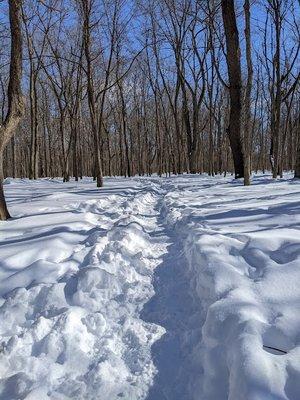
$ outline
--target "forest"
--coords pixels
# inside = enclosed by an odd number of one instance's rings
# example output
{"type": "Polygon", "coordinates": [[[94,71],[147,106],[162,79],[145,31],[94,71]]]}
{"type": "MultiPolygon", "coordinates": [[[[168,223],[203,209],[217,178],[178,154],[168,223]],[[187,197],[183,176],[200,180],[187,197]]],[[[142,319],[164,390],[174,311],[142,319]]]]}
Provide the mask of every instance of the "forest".
{"type": "Polygon", "coordinates": [[[0,400],[300,400],[300,14],[300,0],[0,0],[0,400]]]}
{"type": "MultiPolygon", "coordinates": [[[[23,101],[22,119],[7,142],[0,147],[3,157],[3,176],[36,178],[62,176],[66,182],[72,177],[93,176],[102,187],[103,176],[126,176],[159,174],[206,173],[211,175],[235,172],[236,177],[245,177],[245,183],[250,184],[250,170],[272,170],[273,177],[282,176],[282,171],[295,169],[299,177],[299,158],[300,98],[299,94],[300,4],[295,0],[237,1],[171,0],[132,1],[124,0],[28,0],[21,2],[15,0],[15,14],[22,33],[21,42],[16,50],[23,59],[15,79],[21,80],[23,101]]],[[[1,1],[0,98],[2,124],[6,119],[10,96],[8,92],[10,56],[10,36],[7,4],[1,1]]]]}

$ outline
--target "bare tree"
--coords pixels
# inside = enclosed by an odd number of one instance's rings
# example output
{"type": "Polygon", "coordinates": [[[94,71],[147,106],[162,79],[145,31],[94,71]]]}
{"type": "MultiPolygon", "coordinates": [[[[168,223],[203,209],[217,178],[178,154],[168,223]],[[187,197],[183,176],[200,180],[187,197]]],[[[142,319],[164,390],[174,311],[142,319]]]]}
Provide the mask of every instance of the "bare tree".
{"type": "Polygon", "coordinates": [[[251,165],[251,139],[250,135],[251,131],[251,96],[253,76],[253,71],[251,49],[251,25],[250,0],[245,0],[244,4],[245,24],[246,53],[247,73],[247,79],[245,91],[244,102],[244,121],[243,125],[244,131],[244,142],[243,140],[244,148],[244,185],[250,185],[251,165]]]}
{"type": "Polygon", "coordinates": [[[22,41],[21,18],[21,0],[9,0],[9,15],[11,38],[10,72],[9,77],[9,81],[7,94],[8,100],[8,110],[3,124],[0,128],[0,220],[7,220],[10,216],[6,204],[4,195],[3,186],[4,173],[3,172],[3,156],[4,150],[10,140],[14,135],[23,115],[24,107],[24,101],[21,88],[22,70],[22,41]]]}
{"type": "MultiPolygon", "coordinates": [[[[15,135],[1,151],[3,176],[29,177],[62,176],[65,182],[73,177],[77,180],[84,175],[94,176],[101,187],[103,175],[140,175],[207,172],[211,175],[236,172],[236,177],[244,177],[244,184],[249,183],[252,165],[256,171],[268,169],[271,149],[274,174],[282,176],[284,170],[296,168],[300,105],[299,85],[300,81],[299,62],[300,44],[299,3],[291,0],[269,0],[263,3],[243,1],[144,0],[138,2],[99,0],[46,0],[42,1],[27,0],[23,7],[24,37],[24,92],[26,97],[24,118],[15,135]],[[266,18],[264,27],[251,17],[258,7],[266,18]],[[245,26],[242,46],[239,42],[238,26],[245,26]],[[239,7],[244,4],[244,14],[239,7]],[[228,78],[222,77],[228,70],[228,78]],[[142,49],[137,52],[137,43],[142,49]]],[[[7,53],[8,24],[0,26],[0,122],[4,128],[9,104],[7,93],[9,57],[7,53]]]]}
{"type": "Polygon", "coordinates": [[[242,94],[241,92],[242,86],[240,52],[239,36],[236,19],[234,0],[222,0],[221,2],[224,27],[225,32],[227,53],[226,57],[228,69],[230,101],[230,111],[228,131],[229,138],[234,161],[235,177],[240,178],[244,177],[244,161],[241,134],[242,101],[242,94]]]}
{"type": "Polygon", "coordinates": [[[297,130],[297,134],[296,138],[297,142],[296,159],[295,166],[295,173],[294,177],[300,179],[300,113],[299,113],[297,130]]]}

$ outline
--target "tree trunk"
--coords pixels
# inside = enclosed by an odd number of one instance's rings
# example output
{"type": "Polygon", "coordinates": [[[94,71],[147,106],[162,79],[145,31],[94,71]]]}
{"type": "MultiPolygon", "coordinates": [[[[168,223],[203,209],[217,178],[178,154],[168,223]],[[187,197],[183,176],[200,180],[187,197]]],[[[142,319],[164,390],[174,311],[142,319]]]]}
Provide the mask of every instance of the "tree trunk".
{"type": "Polygon", "coordinates": [[[6,220],[10,218],[10,215],[8,211],[5,199],[3,185],[3,181],[4,177],[3,172],[3,154],[0,154],[0,220],[6,220]]]}
{"type": "Polygon", "coordinates": [[[6,220],[10,218],[10,215],[8,210],[7,207],[4,195],[3,187],[3,183],[1,179],[0,182],[0,220],[6,220]]]}
{"type": "Polygon", "coordinates": [[[95,172],[97,184],[97,187],[103,187],[103,180],[102,165],[100,143],[97,124],[96,111],[95,97],[93,77],[92,72],[92,65],[91,48],[90,50],[91,42],[91,35],[90,31],[91,27],[90,22],[91,8],[91,4],[84,0],[82,0],[83,20],[83,44],[87,67],[86,65],[87,88],[88,102],[90,114],[91,125],[91,129],[94,139],[95,172]]]}
{"type": "Polygon", "coordinates": [[[8,91],[8,108],[6,117],[3,124],[0,129],[0,220],[5,220],[10,217],[5,200],[3,189],[3,181],[4,177],[3,170],[3,153],[6,146],[14,135],[24,112],[24,102],[21,89],[22,69],[22,42],[21,19],[21,10],[22,0],[9,0],[9,14],[11,38],[10,69],[8,91]]]}
{"type": "Polygon", "coordinates": [[[125,151],[126,165],[126,171],[125,176],[131,177],[132,176],[131,169],[129,153],[129,147],[127,135],[126,111],[126,105],[124,96],[123,89],[121,82],[118,82],[118,87],[120,96],[121,108],[121,130],[124,142],[125,151]]]}
{"type": "MultiPolygon", "coordinates": [[[[295,173],[294,177],[300,179],[300,124],[298,124],[297,139],[297,147],[296,158],[295,169],[295,173]]],[[[299,118],[299,123],[300,121],[300,116],[299,118]]]]}
{"type": "Polygon", "coordinates": [[[37,179],[38,177],[38,130],[37,106],[37,95],[36,84],[37,78],[35,70],[34,72],[33,62],[30,58],[31,67],[30,65],[30,98],[31,132],[30,158],[30,179],[37,179]]]}
{"type": "Polygon", "coordinates": [[[15,139],[16,138],[12,137],[11,144],[12,160],[12,174],[13,178],[16,178],[17,173],[16,172],[16,148],[15,139]]]}
{"type": "Polygon", "coordinates": [[[245,96],[244,105],[244,170],[244,185],[246,186],[250,185],[251,167],[251,140],[250,136],[251,128],[251,96],[253,76],[253,71],[251,53],[251,43],[250,6],[250,0],[245,0],[244,4],[245,22],[245,28],[246,50],[247,72],[247,80],[245,96]]]}
{"type": "Polygon", "coordinates": [[[234,4],[234,0],[221,0],[222,10],[222,14],[226,39],[227,55],[227,60],[229,83],[230,105],[230,110],[229,125],[227,130],[233,157],[235,173],[235,178],[240,178],[244,177],[244,165],[242,144],[241,137],[241,122],[242,108],[241,89],[242,85],[241,76],[240,48],[239,43],[239,36],[236,19],[234,4]]]}

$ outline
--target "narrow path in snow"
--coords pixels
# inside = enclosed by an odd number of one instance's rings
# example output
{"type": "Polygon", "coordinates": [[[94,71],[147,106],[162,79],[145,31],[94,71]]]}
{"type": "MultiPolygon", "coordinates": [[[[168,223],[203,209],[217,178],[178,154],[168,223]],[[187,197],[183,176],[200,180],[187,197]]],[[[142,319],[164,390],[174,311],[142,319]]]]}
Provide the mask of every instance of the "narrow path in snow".
{"type": "MultiPolygon", "coordinates": [[[[152,355],[157,371],[154,383],[150,390],[147,400],[189,400],[193,397],[192,393],[195,389],[194,384],[198,381],[201,374],[201,366],[193,356],[193,349],[201,342],[201,304],[195,291],[196,280],[188,274],[187,264],[182,243],[182,237],[178,236],[175,227],[167,221],[168,210],[164,200],[169,191],[174,191],[174,186],[167,183],[161,186],[163,194],[157,204],[159,215],[157,221],[159,232],[163,233],[162,240],[167,243],[167,252],[162,256],[160,264],[155,270],[153,282],[155,294],[144,307],[141,317],[146,321],[154,323],[164,327],[166,331],[165,335],[152,345],[152,355]]],[[[156,236],[155,230],[152,235],[156,236]]]]}

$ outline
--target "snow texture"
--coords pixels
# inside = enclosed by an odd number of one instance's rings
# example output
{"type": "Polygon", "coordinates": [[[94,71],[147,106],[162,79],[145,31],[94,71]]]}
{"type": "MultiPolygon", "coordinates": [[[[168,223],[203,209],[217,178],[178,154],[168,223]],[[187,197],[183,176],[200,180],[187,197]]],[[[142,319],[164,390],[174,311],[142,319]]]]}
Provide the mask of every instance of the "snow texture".
{"type": "Polygon", "coordinates": [[[131,400],[300,400],[300,183],[288,177],[275,182],[267,175],[256,176],[250,188],[231,178],[183,175],[169,178],[107,178],[105,188],[97,189],[88,177],[79,183],[62,183],[59,179],[31,181],[7,179],[4,184],[9,206],[15,219],[0,223],[0,400],[116,400],[120,399],[131,400]]]}

